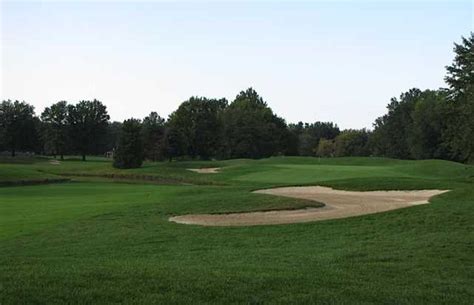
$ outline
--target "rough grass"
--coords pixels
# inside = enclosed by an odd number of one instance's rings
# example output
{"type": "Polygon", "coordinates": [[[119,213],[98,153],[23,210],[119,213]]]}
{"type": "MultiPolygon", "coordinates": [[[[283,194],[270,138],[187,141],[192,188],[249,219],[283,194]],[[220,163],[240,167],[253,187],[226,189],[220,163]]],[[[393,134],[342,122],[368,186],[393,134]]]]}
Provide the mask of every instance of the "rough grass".
{"type": "MultiPolygon", "coordinates": [[[[62,184],[0,188],[0,304],[7,304],[146,304],[155,303],[178,304],[302,304],[472,304],[474,300],[474,206],[473,167],[446,161],[407,161],[365,158],[321,159],[307,158],[272,158],[263,160],[233,160],[221,162],[195,162],[146,164],[142,169],[119,172],[125,175],[145,174],[160,177],[171,177],[208,185],[165,185],[113,183],[110,179],[81,177],[80,182],[62,184]],[[167,222],[168,216],[190,213],[216,213],[278,208],[305,205],[304,201],[250,193],[251,189],[293,184],[319,184],[345,189],[409,189],[440,188],[454,191],[433,198],[431,204],[352,218],[299,224],[249,227],[203,227],[167,222]],[[225,166],[221,173],[205,176],[189,172],[185,168],[225,166]]],[[[20,168],[46,175],[60,175],[67,172],[103,174],[115,172],[106,161],[85,162],[67,161],[54,167],[42,161],[29,164],[15,164],[20,168]]]]}

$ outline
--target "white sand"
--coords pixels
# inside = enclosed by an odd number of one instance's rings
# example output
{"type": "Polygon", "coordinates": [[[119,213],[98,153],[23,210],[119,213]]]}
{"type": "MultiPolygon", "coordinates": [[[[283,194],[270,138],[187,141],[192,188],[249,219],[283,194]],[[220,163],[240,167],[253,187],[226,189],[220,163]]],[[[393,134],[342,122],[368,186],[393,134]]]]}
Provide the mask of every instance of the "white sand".
{"type": "Polygon", "coordinates": [[[188,170],[199,173],[203,174],[207,174],[218,173],[218,171],[221,169],[219,168],[201,168],[197,169],[188,169],[188,170]]]}
{"type": "Polygon", "coordinates": [[[377,191],[361,192],[336,190],[327,187],[313,186],[306,187],[288,187],[260,190],[253,192],[260,194],[266,194],[311,200],[325,203],[325,206],[320,208],[310,208],[294,210],[287,210],[260,212],[237,213],[225,214],[205,214],[185,215],[172,217],[168,220],[178,223],[187,224],[194,224],[208,226],[239,226],[283,224],[315,221],[350,217],[387,211],[422,204],[426,204],[431,197],[437,195],[447,192],[447,190],[427,190],[405,191],[377,191]]]}

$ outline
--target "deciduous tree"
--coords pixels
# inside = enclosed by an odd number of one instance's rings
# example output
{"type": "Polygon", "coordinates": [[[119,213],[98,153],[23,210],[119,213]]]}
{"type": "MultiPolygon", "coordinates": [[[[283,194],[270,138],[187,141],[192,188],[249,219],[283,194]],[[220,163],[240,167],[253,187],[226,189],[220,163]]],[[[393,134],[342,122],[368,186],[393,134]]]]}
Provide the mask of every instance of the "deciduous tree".
{"type": "Polygon", "coordinates": [[[224,127],[226,155],[232,158],[261,158],[284,153],[286,149],[285,144],[288,143],[289,133],[285,121],[274,114],[271,109],[263,99],[258,94],[254,89],[250,88],[241,92],[224,112],[224,127]]]}
{"type": "Polygon", "coordinates": [[[16,155],[16,151],[20,149],[34,149],[35,143],[38,137],[37,134],[34,117],[34,107],[24,102],[7,100],[2,102],[0,105],[0,136],[4,146],[10,150],[12,158],[16,155]]]}
{"type": "Polygon", "coordinates": [[[64,158],[64,153],[68,139],[68,127],[67,123],[68,111],[67,101],[60,101],[45,109],[41,115],[41,119],[45,125],[43,131],[43,137],[46,142],[54,149],[54,153],[60,155],[61,160],[65,159],[64,158]]]}
{"type": "Polygon", "coordinates": [[[70,134],[73,139],[77,149],[82,156],[82,160],[86,161],[86,154],[92,151],[96,151],[96,147],[106,130],[109,119],[110,118],[107,112],[106,106],[96,99],[92,101],[82,101],[75,105],[68,105],[68,113],[67,120],[70,130],[70,134]]]}
{"type": "Polygon", "coordinates": [[[170,129],[170,144],[174,149],[175,155],[187,155],[193,158],[207,159],[218,154],[221,149],[222,122],[221,117],[222,111],[227,107],[227,100],[223,99],[209,99],[202,97],[191,97],[190,99],[182,103],[176,111],[171,114],[168,120],[168,125],[170,129]]]}

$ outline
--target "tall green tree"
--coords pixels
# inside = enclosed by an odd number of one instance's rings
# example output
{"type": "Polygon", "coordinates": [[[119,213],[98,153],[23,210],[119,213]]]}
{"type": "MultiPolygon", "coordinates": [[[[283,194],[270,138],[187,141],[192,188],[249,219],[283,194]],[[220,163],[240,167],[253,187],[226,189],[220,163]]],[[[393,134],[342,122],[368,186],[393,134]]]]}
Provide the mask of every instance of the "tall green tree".
{"type": "Polygon", "coordinates": [[[33,149],[37,140],[37,133],[36,129],[34,107],[24,102],[7,100],[0,103],[0,136],[4,146],[10,150],[12,158],[16,155],[17,150],[22,150],[33,149]]]}
{"type": "Polygon", "coordinates": [[[232,103],[226,109],[224,113],[224,130],[226,145],[226,156],[232,158],[260,158],[280,154],[285,152],[290,135],[284,120],[273,113],[271,109],[263,99],[258,94],[254,89],[250,88],[245,91],[240,92],[232,103]]]}
{"type": "Polygon", "coordinates": [[[445,143],[449,146],[452,157],[461,161],[465,161],[474,162],[474,32],[468,38],[462,37],[462,42],[454,46],[455,57],[452,64],[447,67],[447,75],[445,79],[449,86],[450,101],[448,114],[446,120],[448,121],[447,128],[445,135],[445,143]]]}
{"type": "Polygon", "coordinates": [[[455,57],[451,65],[446,67],[447,73],[445,80],[449,86],[450,92],[455,99],[463,97],[465,95],[471,95],[474,88],[474,34],[472,31],[468,37],[462,37],[460,44],[455,43],[454,46],[455,57]]]}
{"type": "Polygon", "coordinates": [[[136,119],[129,119],[123,122],[122,128],[117,149],[115,149],[113,166],[117,168],[137,168],[141,166],[143,162],[143,144],[141,132],[141,124],[140,120],[136,119]]]}
{"type": "Polygon", "coordinates": [[[82,156],[82,160],[86,161],[86,155],[91,152],[97,152],[97,146],[105,132],[110,118],[107,112],[106,106],[96,99],[92,101],[81,101],[75,105],[68,105],[68,111],[67,122],[69,126],[70,134],[76,145],[76,148],[82,156]]]}
{"type": "Polygon", "coordinates": [[[165,147],[165,119],[161,117],[155,112],[151,112],[148,116],[143,119],[141,131],[144,145],[144,154],[145,158],[153,161],[162,160],[166,154],[165,147]]]}
{"type": "Polygon", "coordinates": [[[170,129],[169,139],[176,155],[186,155],[195,158],[207,159],[218,154],[220,150],[222,123],[221,115],[227,104],[227,100],[223,99],[210,99],[202,97],[191,97],[190,99],[182,103],[176,111],[171,114],[168,120],[168,125],[170,129]]]}
{"type": "Polygon", "coordinates": [[[470,91],[457,98],[455,102],[450,102],[447,106],[447,113],[445,118],[447,127],[443,138],[445,145],[449,147],[450,155],[452,159],[464,162],[474,162],[474,93],[470,91]]]}
{"type": "Polygon", "coordinates": [[[376,154],[389,157],[396,158],[406,159],[411,157],[409,142],[410,133],[413,127],[413,122],[412,113],[418,100],[422,94],[421,90],[415,88],[401,94],[399,99],[395,98],[391,98],[391,102],[387,107],[388,113],[376,119],[374,124],[373,145],[376,154]]]}
{"type": "Polygon", "coordinates": [[[407,137],[410,150],[410,154],[412,158],[417,159],[442,158],[442,159],[449,158],[448,149],[443,140],[446,128],[446,117],[447,113],[446,109],[447,103],[445,90],[425,90],[417,101],[411,115],[413,122],[412,127],[407,137]]]}
{"type": "Polygon", "coordinates": [[[304,130],[304,125],[301,121],[296,124],[292,123],[288,124],[289,137],[286,152],[287,155],[295,156],[299,155],[299,149],[300,137],[304,130]]]}
{"type": "Polygon", "coordinates": [[[60,155],[60,159],[63,160],[66,146],[68,139],[68,127],[67,123],[68,111],[68,106],[66,101],[60,101],[46,108],[41,115],[41,118],[45,125],[43,131],[43,137],[49,144],[54,150],[54,153],[60,155]]]}
{"type": "Polygon", "coordinates": [[[169,161],[172,162],[173,158],[187,155],[186,154],[186,150],[183,146],[185,142],[180,132],[176,128],[172,128],[168,123],[165,129],[165,143],[164,141],[165,154],[169,161]]]}

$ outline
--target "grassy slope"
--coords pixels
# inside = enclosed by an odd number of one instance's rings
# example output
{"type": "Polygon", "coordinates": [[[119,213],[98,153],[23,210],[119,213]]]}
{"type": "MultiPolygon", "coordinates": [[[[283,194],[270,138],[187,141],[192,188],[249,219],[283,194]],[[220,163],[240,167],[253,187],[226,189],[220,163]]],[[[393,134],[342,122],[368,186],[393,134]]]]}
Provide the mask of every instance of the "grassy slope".
{"type": "MultiPolygon", "coordinates": [[[[199,303],[226,303],[415,304],[471,304],[474,300],[474,234],[474,167],[443,161],[404,161],[381,159],[348,158],[344,159],[272,158],[258,161],[235,160],[209,163],[202,162],[147,164],[143,169],[119,172],[133,178],[143,174],[191,182],[225,185],[187,186],[123,184],[103,182],[79,182],[64,184],[7,188],[0,188],[0,304],[33,303],[133,303],[138,304],[164,302],[168,304],[199,303]],[[169,215],[189,213],[238,211],[289,206],[293,204],[305,205],[304,201],[248,193],[254,188],[293,184],[312,184],[316,183],[351,189],[393,189],[448,188],[454,191],[434,198],[432,204],[378,214],[339,220],[290,225],[230,228],[187,226],[167,222],[169,215]],[[185,168],[207,166],[228,166],[221,174],[205,176],[189,172],[185,168]]],[[[55,167],[44,162],[14,165],[27,170],[57,175],[73,172],[100,175],[115,172],[106,161],[85,163],[69,161],[55,167]]]]}

